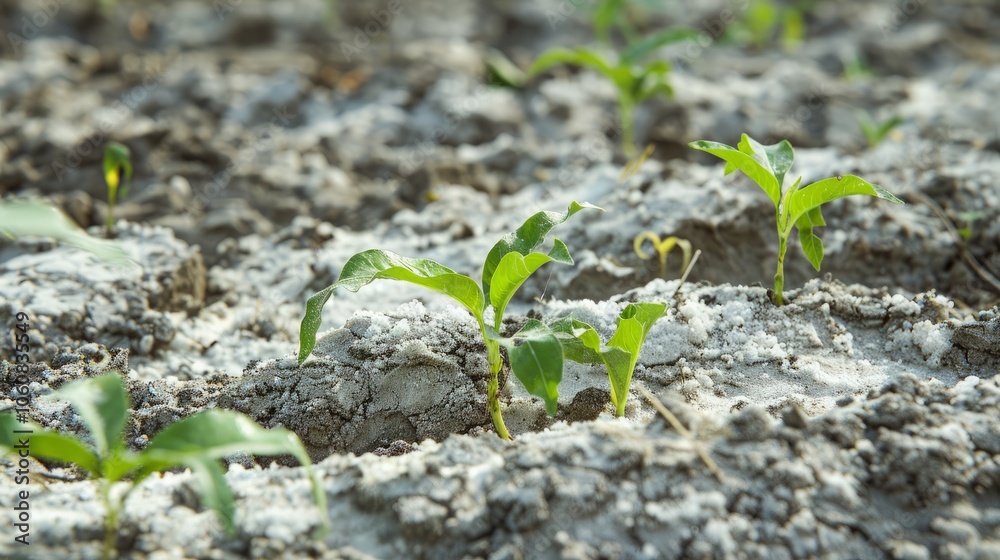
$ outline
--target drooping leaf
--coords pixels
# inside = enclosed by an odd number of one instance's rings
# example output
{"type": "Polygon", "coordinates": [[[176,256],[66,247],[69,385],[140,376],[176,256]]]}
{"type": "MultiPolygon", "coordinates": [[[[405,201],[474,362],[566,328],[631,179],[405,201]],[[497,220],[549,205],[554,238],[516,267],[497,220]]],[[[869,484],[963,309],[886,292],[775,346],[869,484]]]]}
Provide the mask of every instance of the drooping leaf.
{"type": "Polygon", "coordinates": [[[498,337],[495,330],[489,329],[488,336],[497,340],[507,349],[512,371],[528,392],[532,395],[543,399],[549,416],[556,416],[558,401],[558,386],[562,379],[563,363],[563,354],[559,341],[550,329],[542,323],[532,318],[519,331],[509,338],[498,337]]]}
{"type": "Polygon", "coordinates": [[[405,281],[428,288],[451,297],[471,311],[476,318],[481,318],[485,305],[485,297],[475,281],[431,260],[406,258],[391,252],[374,249],[355,254],[346,263],[337,282],[309,298],[300,328],[300,344],[298,356],[299,363],[304,362],[315,346],[317,332],[321,324],[323,307],[337,288],[344,288],[353,292],[377,279],[388,279],[405,281]]]}
{"type": "Polygon", "coordinates": [[[548,325],[562,346],[564,359],[585,364],[602,364],[603,360],[600,354],[602,344],[598,333],[591,326],[586,323],[568,316],[548,325]]]}
{"type": "Polygon", "coordinates": [[[604,210],[585,202],[580,203],[573,201],[566,212],[560,213],[545,211],[536,213],[530,217],[516,230],[505,235],[496,243],[488,254],[483,266],[482,293],[491,294],[490,284],[501,259],[510,252],[516,252],[526,256],[536,249],[543,242],[545,237],[551,229],[562,223],[581,210],[589,208],[603,211],[604,210]]]}
{"type": "Polygon", "coordinates": [[[878,185],[872,184],[854,175],[845,175],[821,180],[801,188],[790,194],[788,198],[787,207],[784,211],[785,217],[784,221],[786,234],[802,215],[826,203],[842,197],[857,195],[866,195],[902,204],[902,201],[878,185]]]}
{"type": "Polygon", "coordinates": [[[824,221],[821,214],[820,207],[816,207],[800,217],[796,224],[796,228],[798,231],[800,243],[805,254],[816,271],[820,270],[821,265],[824,254],[822,240],[814,233],[813,228],[825,225],[824,221]]]}
{"type": "Polygon", "coordinates": [[[48,237],[89,252],[102,260],[118,266],[125,266],[133,264],[127,253],[113,242],[95,238],[88,235],[60,211],[47,204],[34,201],[0,201],[0,233],[10,238],[31,236],[48,237]]]}
{"type": "Polygon", "coordinates": [[[227,534],[231,537],[236,533],[235,516],[235,505],[232,493],[217,460],[202,456],[188,458],[184,463],[192,472],[196,480],[203,505],[215,512],[227,534]]]}
{"type": "Polygon", "coordinates": [[[631,64],[639,61],[648,55],[667,45],[690,40],[694,40],[700,37],[702,33],[696,30],[688,28],[672,28],[647,37],[633,45],[622,54],[620,59],[622,64],[631,64]]]}
{"type": "Polygon", "coordinates": [[[138,458],[142,463],[144,473],[159,471],[178,464],[191,465],[195,462],[220,459],[238,452],[267,456],[288,454],[294,457],[304,467],[313,487],[314,500],[326,524],[327,519],[326,496],[315,475],[308,455],[302,443],[294,433],[283,428],[265,429],[245,415],[230,411],[210,409],[173,423],[155,436],[138,458]]]}
{"type": "Polygon", "coordinates": [[[766,157],[761,157],[760,160],[737,149],[722,143],[707,141],[696,141],[689,143],[689,147],[715,155],[727,162],[725,169],[726,175],[738,170],[742,171],[756,183],[768,196],[772,201],[777,210],[781,196],[780,186],[776,178],[771,171],[766,157]]]}
{"type": "Polygon", "coordinates": [[[68,400],[94,437],[98,457],[107,457],[124,449],[123,432],[129,411],[129,400],[118,374],[108,374],[93,378],[76,380],[59,389],[56,393],[59,397],[68,400]]]}
{"type": "Polygon", "coordinates": [[[26,447],[22,445],[27,442],[27,449],[31,456],[42,459],[74,464],[94,475],[99,474],[99,460],[96,454],[77,438],[48,430],[34,423],[19,423],[12,414],[2,414],[0,418],[0,456],[18,452],[26,447]],[[29,433],[16,433],[15,430],[31,431],[29,433]]]}
{"type": "Polygon", "coordinates": [[[517,252],[506,253],[500,261],[493,276],[490,286],[490,302],[494,309],[497,325],[502,319],[504,310],[513,296],[523,283],[539,268],[545,264],[553,261],[565,264],[574,264],[565,243],[555,238],[553,248],[548,254],[533,252],[523,256],[517,252]]]}

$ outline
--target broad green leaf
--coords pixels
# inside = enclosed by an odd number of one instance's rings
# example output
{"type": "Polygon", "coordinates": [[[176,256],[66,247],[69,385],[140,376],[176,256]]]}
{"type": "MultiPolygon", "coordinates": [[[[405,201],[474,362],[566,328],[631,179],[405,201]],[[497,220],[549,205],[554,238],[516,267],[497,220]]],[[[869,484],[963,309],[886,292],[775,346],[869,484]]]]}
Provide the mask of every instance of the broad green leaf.
{"type": "Polygon", "coordinates": [[[37,458],[74,464],[94,475],[100,474],[100,463],[97,455],[86,446],[83,442],[72,436],[64,435],[46,429],[34,423],[19,423],[12,414],[2,414],[0,418],[0,455],[17,454],[25,447],[20,447],[26,440],[28,453],[37,458]],[[30,430],[31,433],[15,433],[15,430],[30,430]]]}
{"type": "Polygon", "coordinates": [[[574,264],[565,243],[555,238],[553,248],[548,254],[533,252],[523,256],[516,252],[507,253],[500,261],[493,276],[490,286],[490,302],[494,309],[496,319],[498,326],[502,319],[504,310],[515,293],[521,286],[535,271],[546,263],[554,261],[566,264],[574,264]]]}
{"type": "Polygon", "coordinates": [[[137,458],[143,463],[144,474],[165,469],[178,464],[190,465],[192,461],[216,460],[238,452],[267,456],[287,454],[296,458],[305,469],[312,484],[315,503],[327,525],[326,496],[315,475],[308,455],[302,443],[294,433],[283,428],[265,429],[245,415],[230,411],[210,409],[174,423],[156,435],[147,447],[137,458]]]}
{"type": "Polygon", "coordinates": [[[608,366],[612,390],[612,399],[620,415],[623,413],[633,372],[638,359],[641,348],[652,326],[665,312],[667,307],[666,303],[634,303],[626,306],[620,314],[616,331],[608,342],[608,347],[621,349],[628,354],[629,360],[626,368],[619,357],[612,362],[607,355],[605,359],[608,366]]]}
{"type": "Polygon", "coordinates": [[[188,458],[184,463],[192,472],[197,482],[200,492],[202,504],[215,512],[228,535],[232,536],[236,533],[235,516],[235,505],[232,493],[225,479],[224,474],[217,460],[202,456],[188,458]]]}
{"type": "Polygon", "coordinates": [[[103,161],[103,169],[109,193],[109,204],[113,206],[116,200],[127,196],[129,185],[133,170],[130,160],[130,151],[126,146],[112,141],[105,149],[103,161]],[[116,193],[121,185],[120,197],[116,193]]]}
{"type": "Polygon", "coordinates": [[[549,231],[583,209],[589,209],[604,210],[585,202],[579,203],[574,201],[569,206],[567,212],[563,213],[550,212],[546,211],[537,213],[530,217],[516,230],[505,235],[496,243],[488,254],[483,266],[482,294],[491,294],[490,284],[501,259],[510,252],[516,252],[526,256],[535,250],[543,241],[549,231]]]}
{"type": "Polygon", "coordinates": [[[57,391],[56,395],[70,402],[89,430],[95,440],[97,455],[103,458],[118,452],[124,448],[123,439],[123,432],[129,411],[129,400],[118,374],[106,374],[98,377],[73,381],[57,391]]]}
{"type": "Polygon", "coordinates": [[[621,56],[621,64],[631,64],[637,62],[650,54],[667,45],[695,39],[699,38],[703,34],[696,30],[688,28],[673,28],[652,35],[638,42],[625,51],[621,56]]]}
{"type": "MultiPolygon", "coordinates": [[[[776,178],[765,164],[751,156],[725,144],[709,141],[696,141],[689,143],[689,147],[715,155],[727,162],[725,169],[726,175],[738,170],[742,171],[756,183],[768,196],[772,201],[777,210],[781,196],[780,186],[776,178]]],[[[766,157],[761,159],[766,161],[766,157]]]]}
{"type": "Polygon", "coordinates": [[[120,266],[125,266],[133,263],[124,250],[112,242],[91,237],[57,209],[47,204],[34,201],[0,201],[0,233],[9,238],[16,238],[30,236],[48,237],[89,252],[104,261],[120,266]]]}
{"type": "Polygon", "coordinates": [[[856,195],[866,195],[902,204],[901,200],[879,186],[852,175],[846,175],[838,177],[833,177],[813,183],[795,191],[789,196],[784,220],[786,236],[793,223],[797,224],[802,215],[828,202],[842,197],[856,195]]]}
{"type": "Polygon", "coordinates": [[[774,145],[765,145],[761,144],[744,133],[738,146],[742,152],[752,156],[763,165],[775,178],[779,187],[783,186],[784,177],[794,160],[794,152],[790,143],[786,139],[774,145]]]}
{"type": "Polygon", "coordinates": [[[558,401],[558,386],[562,379],[563,363],[563,354],[559,341],[549,328],[537,320],[529,320],[512,338],[498,338],[491,328],[488,336],[495,337],[507,349],[512,371],[530,394],[542,398],[546,405],[546,410],[550,416],[556,416],[558,401]]]}
{"type": "Polygon", "coordinates": [[[613,82],[620,92],[630,92],[634,89],[633,84],[634,78],[629,67],[624,65],[613,65],[595,51],[583,48],[578,48],[574,50],[560,49],[553,49],[542,53],[529,70],[528,74],[533,76],[557,64],[567,64],[587,67],[599,72],[613,82]]]}
{"type": "Polygon", "coordinates": [[[342,287],[353,292],[377,279],[401,280],[425,287],[453,298],[472,312],[477,318],[481,318],[485,305],[485,298],[475,281],[431,260],[406,258],[391,252],[373,249],[358,253],[351,257],[345,265],[337,282],[309,298],[306,305],[306,312],[300,326],[300,346],[298,356],[299,363],[304,362],[315,346],[317,332],[321,324],[323,307],[335,290],[342,287]]]}
{"type": "Polygon", "coordinates": [[[562,346],[564,358],[578,363],[589,364],[602,364],[603,360],[600,354],[602,344],[598,333],[591,326],[586,323],[568,316],[549,325],[551,330],[562,346]]]}

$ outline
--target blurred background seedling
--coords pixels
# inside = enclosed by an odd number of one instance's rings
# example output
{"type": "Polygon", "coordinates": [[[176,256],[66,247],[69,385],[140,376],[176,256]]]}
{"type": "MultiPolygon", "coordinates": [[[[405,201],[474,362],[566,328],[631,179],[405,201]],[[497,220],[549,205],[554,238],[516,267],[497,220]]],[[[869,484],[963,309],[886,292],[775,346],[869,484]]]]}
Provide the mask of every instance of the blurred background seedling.
{"type": "Polygon", "coordinates": [[[634,238],[634,251],[641,260],[649,260],[653,257],[654,253],[659,257],[660,277],[666,279],[667,259],[668,254],[677,246],[682,251],[683,259],[680,271],[686,270],[691,262],[693,251],[692,243],[688,240],[673,236],[661,239],[659,235],[651,231],[644,231],[634,238]],[[643,250],[643,246],[647,240],[652,245],[654,252],[649,254],[643,250]]]}
{"type": "Polygon", "coordinates": [[[117,202],[127,196],[133,171],[129,149],[125,146],[115,142],[110,142],[105,149],[103,161],[103,172],[108,191],[108,211],[106,219],[106,227],[109,232],[114,228],[114,212],[117,202]]]}
{"type": "Polygon", "coordinates": [[[870,117],[868,113],[858,109],[855,114],[859,127],[869,147],[875,147],[885,139],[889,134],[894,129],[906,120],[898,116],[893,116],[883,121],[876,121],[870,117]]]}
{"type": "Polygon", "coordinates": [[[792,51],[801,43],[805,36],[806,29],[805,18],[814,8],[814,0],[799,0],[786,5],[770,0],[752,0],[745,10],[743,18],[730,25],[726,31],[726,38],[731,41],[748,46],[756,50],[761,51],[769,47],[776,39],[784,50],[792,51]]]}

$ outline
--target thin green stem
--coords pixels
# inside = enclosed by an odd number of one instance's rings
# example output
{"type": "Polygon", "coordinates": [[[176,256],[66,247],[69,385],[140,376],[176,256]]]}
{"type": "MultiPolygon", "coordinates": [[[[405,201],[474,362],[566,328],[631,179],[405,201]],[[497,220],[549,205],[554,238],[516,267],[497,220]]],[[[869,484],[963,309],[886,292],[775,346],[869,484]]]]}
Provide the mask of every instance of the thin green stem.
{"type": "Polygon", "coordinates": [[[619,115],[621,120],[622,130],[622,147],[625,154],[628,158],[634,157],[636,149],[634,144],[633,117],[633,111],[634,103],[624,95],[619,95],[619,115]]]}
{"type": "Polygon", "coordinates": [[[106,478],[101,478],[100,483],[100,494],[105,507],[106,513],[104,527],[104,538],[102,555],[102,559],[109,560],[117,557],[116,542],[119,507],[112,503],[111,492],[112,483],[106,478]]]}
{"type": "Polygon", "coordinates": [[[787,246],[787,237],[779,234],[779,250],[776,273],[774,277],[774,303],[778,306],[783,305],[783,290],[784,280],[783,267],[787,246]]]}
{"type": "Polygon", "coordinates": [[[488,408],[495,428],[499,437],[506,440],[512,439],[505,425],[502,415],[499,399],[499,373],[502,367],[502,359],[500,353],[500,347],[497,341],[486,339],[484,335],[488,353],[488,358],[490,369],[490,377],[488,383],[488,408]]]}

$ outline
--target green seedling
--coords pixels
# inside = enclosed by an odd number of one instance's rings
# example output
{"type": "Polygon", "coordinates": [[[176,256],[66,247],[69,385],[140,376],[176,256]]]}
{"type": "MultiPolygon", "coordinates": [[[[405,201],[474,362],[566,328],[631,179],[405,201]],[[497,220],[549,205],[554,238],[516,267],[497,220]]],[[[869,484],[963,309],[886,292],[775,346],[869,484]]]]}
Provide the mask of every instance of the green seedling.
{"type": "Polygon", "coordinates": [[[883,141],[892,130],[905,121],[902,117],[894,116],[884,121],[876,122],[864,111],[858,110],[855,114],[861,131],[865,138],[869,147],[874,147],[883,141]]]}
{"type": "Polygon", "coordinates": [[[502,237],[486,256],[482,272],[482,287],[470,277],[460,274],[432,260],[407,258],[384,250],[367,250],[352,256],[344,266],[337,282],[309,298],[301,325],[298,358],[300,364],[308,358],[316,344],[316,334],[321,324],[323,307],[337,288],[344,288],[353,292],[379,278],[406,281],[452,297],[469,311],[477,321],[486,346],[490,373],[487,398],[488,408],[498,435],[505,440],[511,437],[504,424],[499,403],[499,373],[502,368],[501,346],[506,347],[513,372],[530,393],[543,399],[549,414],[555,415],[558,394],[557,389],[562,373],[562,354],[558,341],[543,325],[530,323],[511,338],[504,338],[500,334],[505,309],[520,286],[542,265],[553,261],[565,264],[573,264],[567,245],[557,238],[548,254],[536,251],[549,231],[583,209],[601,209],[586,203],[572,202],[566,213],[540,212],[528,218],[520,228],[502,237]],[[493,311],[493,325],[487,325],[485,313],[489,306],[493,311]]]}
{"type": "Polygon", "coordinates": [[[217,460],[240,451],[261,455],[292,455],[303,465],[312,484],[314,498],[322,520],[321,535],[328,526],[325,492],[318,482],[305,449],[295,434],[285,429],[265,430],[244,415],[230,411],[207,410],[172,424],[156,435],[142,453],[129,452],[124,443],[124,430],[128,419],[129,401],[118,374],[107,374],[99,377],[74,381],[57,391],[56,395],[70,402],[91,434],[88,442],[44,428],[36,424],[20,422],[11,414],[0,415],[0,454],[6,455],[16,450],[40,459],[73,464],[98,479],[100,496],[106,510],[104,545],[104,558],[114,557],[119,516],[128,494],[147,476],[178,466],[190,467],[200,488],[202,502],[215,511],[229,535],[235,534],[233,497],[217,460]],[[129,486],[124,493],[116,497],[111,494],[115,482],[126,482],[129,486]]]}
{"type": "Polygon", "coordinates": [[[683,260],[681,268],[682,272],[687,269],[692,257],[693,249],[692,244],[687,240],[674,236],[670,236],[661,240],[660,236],[651,231],[645,231],[636,236],[634,240],[634,250],[637,256],[643,260],[650,260],[654,254],[643,251],[642,247],[645,242],[649,241],[659,258],[661,278],[666,278],[666,268],[667,256],[674,247],[679,247],[683,255],[683,260]]]}
{"type": "Polygon", "coordinates": [[[126,146],[112,141],[105,149],[103,161],[103,172],[108,191],[108,214],[106,220],[106,226],[109,231],[113,229],[114,223],[114,210],[117,202],[127,196],[133,171],[132,165],[130,161],[130,151],[126,146]]]}
{"type": "Polygon", "coordinates": [[[971,239],[975,232],[975,222],[986,216],[986,211],[963,211],[957,213],[957,217],[964,225],[956,230],[962,239],[967,241],[971,239]]]}
{"type": "Polygon", "coordinates": [[[866,64],[863,58],[858,52],[841,56],[843,67],[843,75],[845,80],[849,82],[854,82],[874,76],[873,70],[866,64]]]}
{"type": "Polygon", "coordinates": [[[622,147],[628,157],[635,156],[634,131],[634,110],[637,105],[657,95],[672,96],[673,90],[666,78],[672,67],[666,60],[643,61],[654,52],[667,45],[697,38],[700,33],[689,29],[673,29],[658,33],[633,44],[618,56],[606,56],[594,50],[582,47],[574,49],[554,49],[542,53],[529,70],[528,74],[533,76],[557,64],[566,64],[587,67],[600,73],[612,82],[616,88],[620,119],[622,124],[622,147]]]}
{"type": "Polygon", "coordinates": [[[38,201],[17,200],[19,201],[0,201],[0,235],[12,239],[35,236],[53,238],[59,241],[89,252],[106,262],[121,266],[125,266],[132,263],[125,251],[110,241],[94,238],[88,235],[64,214],[53,206],[38,201]]]}
{"type": "Polygon", "coordinates": [[[821,213],[821,205],[842,197],[854,195],[866,195],[902,204],[901,200],[879,186],[852,175],[835,176],[800,187],[800,176],[788,190],[783,189],[784,177],[794,161],[793,147],[786,139],[777,144],[764,146],[743,133],[737,149],[722,143],[707,141],[696,141],[689,144],[692,148],[712,154],[726,162],[724,173],[729,174],[739,169],[753,180],[769,197],[774,206],[779,243],[777,269],[774,279],[774,304],[783,305],[783,293],[784,279],[783,268],[788,238],[793,228],[797,229],[803,250],[813,267],[818,272],[824,255],[822,241],[814,232],[814,228],[826,225],[821,213]]]}
{"type": "Polygon", "coordinates": [[[666,313],[667,305],[663,303],[633,303],[627,305],[619,315],[616,330],[605,346],[601,341],[599,335],[593,327],[569,316],[549,325],[562,345],[565,358],[579,363],[590,364],[604,364],[609,376],[611,400],[615,407],[617,416],[623,416],[634,369],[638,359],[640,350],[653,324],[666,313]]]}
{"type": "Polygon", "coordinates": [[[784,7],[778,5],[772,0],[754,0],[747,8],[744,19],[730,26],[727,31],[730,38],[740,43],[747,44],[758,50],[762,50],[769,45],[777,34],[783,48],[789,51],[794,50],[801,42],[805,34],[805,26],[804,13],[812,8],[807,5],[796,5],[784,7]]]}

